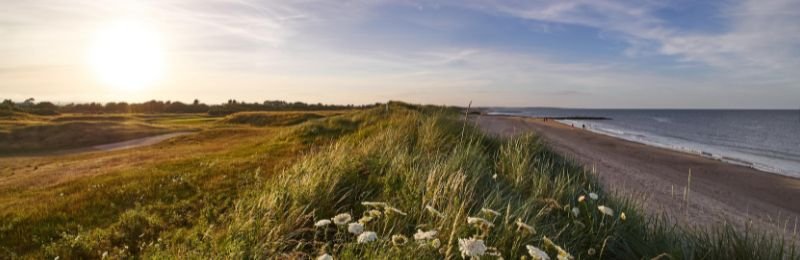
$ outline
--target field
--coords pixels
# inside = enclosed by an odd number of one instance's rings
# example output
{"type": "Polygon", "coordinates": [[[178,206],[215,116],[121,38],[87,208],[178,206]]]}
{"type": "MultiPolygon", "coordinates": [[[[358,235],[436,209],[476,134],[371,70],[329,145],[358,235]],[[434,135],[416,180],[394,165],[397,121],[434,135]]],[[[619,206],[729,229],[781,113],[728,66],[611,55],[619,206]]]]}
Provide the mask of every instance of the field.
{"type": "Polygon", "coordinates": [[[139,138],[143,137],[182,131],[198,131],[197,127],[203,123],[218,120],[202,115],[172,115],[168,114],[156,115],[135,114],[131,115],[124,114],[116,115],[78,115],[38,116],[23,114],[12,117],[0,117],[0,155],[7,154],[35,154],[48,151],[60,151],[139,138]]]}
{"type": "Polygon", "coordinates": [[[784,239],[724,226],[689,231],[660,221],[660,217],[640,215],[635,201],[624,201],[604,192],[586,171],[547,149],[533,134],[509,139],[487,136],[465,121],[457,109],[396,104],[368,109],[321,113],[313,112],[247,113],[218,117],[199,115],[116,115],[102,116],[16,117],[3,120],[3,132],[23,134],[32,127],[56,127],[64,135],[86,135],[64,124],[76,122],[92,125],[100,121],[114,126],[106,129],[123,132],[102,142],[130,139],[129,130],[140,136],[182,131],[194,132],[155,145],[126,150],[40,155],[44,151],[79,148],[90,143],[66,137],[57,142],[41,143],[35,139],[5,138],[31,156],[8,155],[0,158],[0,258],[128,258],[205,259],[238,258],[272,259],[315,258],[326,253],[342,259],[425,259],[456,258],[479,253],[489,258],[517,259],[541,251],[552,258],[597,259],[767,259],[798,258],[794,245],[785,245],[784,239]],[[342,221],[349,214],[352,224],[326,224],[324,220],[342,221]]]}

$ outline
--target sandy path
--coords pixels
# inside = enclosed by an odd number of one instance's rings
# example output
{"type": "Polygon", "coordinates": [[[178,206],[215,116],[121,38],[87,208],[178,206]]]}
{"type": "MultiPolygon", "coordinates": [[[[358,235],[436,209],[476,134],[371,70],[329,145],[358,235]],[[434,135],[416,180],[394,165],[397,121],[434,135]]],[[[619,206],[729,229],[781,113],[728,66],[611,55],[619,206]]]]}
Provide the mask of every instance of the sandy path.
{"type": "Polygon", "coordinates": [[[773,232],[784,232],[792,237],[800,232],[797,221],[800,214],[800,179],[791,178],[684,153],[644,145],[594,133],[550,121],[546,122],[537,119],[499,116],[481,116],[474,119],[479,127],[490,133],[508,136],[531,131],[536,133],[557,152],[583,165],[588,169],[595,169],[597,177],[606,189],[642,202],[642,207],[650,214],[662,214],[682,225],[691,226],[707,226],[714,223],[727,222],[741,227],[750,220],[757,226],[773,232]],[[687,200],[683,200],[690,167],[692,174],[687,200]]]}
{"type": "Polygon", "coordinates": [[[101,145],[96,145],[91,147],[91,150],[108,151],[114,151],[118,150],[134,148],[144,146],[152,145],[171,138],[188,134],[192,132],[175,132],[177,133],[172,133],[153,136],[141,138],[125,141],[107,144],[101,145]]]}
{"type": "Polygon", "coordinates": [[[173,157],[177,155],[166,156],[146,149],[159,149],[147,147],[172,138],[192,133],[193,132],[176,132],[103,145],[77,149],[61,151],[55,153],[24,156],[0,157],[0,194],[9,190],[31,187],[47,187],[85,176],[90,176],[112,171],[135,164],[159,158],[173,157]],[[131,149],[129,148],[146,147],[142,149],[131,149]]]}

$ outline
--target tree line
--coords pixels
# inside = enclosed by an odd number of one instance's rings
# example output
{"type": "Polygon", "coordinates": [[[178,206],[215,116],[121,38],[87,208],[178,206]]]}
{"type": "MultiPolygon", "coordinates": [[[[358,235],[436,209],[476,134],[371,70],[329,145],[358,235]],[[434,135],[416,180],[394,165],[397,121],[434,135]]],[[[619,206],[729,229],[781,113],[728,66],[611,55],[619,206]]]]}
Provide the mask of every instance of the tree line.
{"type": "Polygon", "coordinates": [[[141,103],[114,102],[102,103],[95,102],[85,103],[70,103],[62,105],[58,105],[51,102],[36,102],[33,97],[20,102],[15,102],[10,99],[4,99],[0,106],[0,115],[16,112],[40,115],[54,115],[65,113],[99,114],[110,113],[205,113],[216,116],[245,111],[274,111],[303,110],[307,111],[314,110],[337,110],[368,107],[363,105],[335,105],[318,103],[314,104],[299,102],[288,102],[280,100],[271,100],[250,103],[231,99],[225,103],[210,105],[202,103],[196,99],[191,103],[185,103],[178,101],[165,101],[153,100],[141,103]]]}

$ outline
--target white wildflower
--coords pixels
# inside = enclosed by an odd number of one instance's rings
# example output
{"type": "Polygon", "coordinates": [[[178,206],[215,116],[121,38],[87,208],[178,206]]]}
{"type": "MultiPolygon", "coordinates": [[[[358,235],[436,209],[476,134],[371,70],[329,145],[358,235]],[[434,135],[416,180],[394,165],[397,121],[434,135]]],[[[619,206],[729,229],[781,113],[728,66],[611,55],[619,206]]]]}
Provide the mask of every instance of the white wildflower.
{"type": "Polygon", "coordinates": [[[444,214],[437,210],[431,206],[429,206],[429,205],[425,207],[427,211],[434,215],[438,217],[443,218],[445,217],[444,214]]]}
{"type": "Polygon", "coordinates": [[[535,228],[523,222],[522,221],[520,218],[518,218],[515,223],[517,225],[518,229],[523,229],[533,234],[534,234],[536,233],[535,228]]]}
{"type": "Polygon", "coordinates": [[[623,212],[621,212],[620,217],[621,220],[624,221],[626,220],[626,214],[623,212]]]}
{"type": "Polygon", "coordinates": [[[477,217],[468,217],[467,222],[469,223],[467,224],[478,225],[485,225],[489,227],[493,227],[494,225],[494,224],[485,219],[477,217]]]}
{"type": "Polygon", "coordinates": [[[355,223],[350,223],[348,226],[348,232],[353,233],[351,234],[357,235],[361,234],[364,230],[364,226],[360,223],[359,223],[353,222],[355,223]]]}
{"type": "Polygon", "coordinates": [[[361,233],[357,238],[357,242],[360,243],[366,243],[371,242],[377,240],[377,235],[375,232],[369,231],[368,231],[361,233]]]}
{"type": "Polygon", "coordinates": [[[588,248],[587,254],[590,256],[592,256],[596,254],[596,250],[594,248],[590,248],[589,250],[588,248]]]}
{"type": "Polygon", "coordinates": [[[387,213],[391,212],[396,213],[400,215],[406,216],[407,214],[404,212],[396,208],[390,206],[386,206],[385,208],[385,212],[387,213]]]}
{"type": "Polygon", "coordinates": [[[101,259],[105,259],[108,255],[108,251],[104,251],[101,256],[101,259]]]}
{"type": "Polygon", "coordinates": [[[349,223],[352,219],[351,215],[348,213],[337,214],[332,220],[337,225],[344,225],[349,223]]]}
{"type": "Polygon", "coordinates": [[[439,248],[441,246],[441,242],[438,238],[431,240],[431,246],[435,248],[439,248]]]}
{"type": "Polygon", "coordinates": [[[366,201],[361,203],[363,206],[374,207],[380,208],[388,206],[387,205],[387,204],[383,202],[372,202],[366,201]]]}
{"type": "Polygon", "coordinates": [[[482,256],[486,252],[487,248],[483,240],[472,238],[467,239],[458,239],[459,245],[459,249],[462,255],[465,259],[467,256],[475,258],[482,256]]]}
{"type": "Polygon", "coordinates": [[[530,245],[526,245],[527,251],[528,249],[528,253],[532,258],[534,260],[549,260],[550,258],[548,254],[542,250],[534,246],[530,245]]]}
{"type": "Polygon", "coordinates": [[[320,255],[320,256],[315,259],[317,260],[333,260],[333,257],[330,255],[326,253],[327,254],[320,255]]]}
{"type": "Polygon", "coordinates": [[[613,216],[614,214],[614,213],[613,209],[610,208],[603,205],[599,206],[598,205],[598,210],[604,214],[609,216],[613,216]]]}
{"type": "Polygon", "coordinates": [[[317,221],[314,225],[316,227],[323,227],[331,224],[331,220],[325,219],[317,221]]]}
{"type": "Polygon", "coordinates": [[[424,231],[418,229],[416,233],[414,235],[414,239],[417,240],[428,240],[433,239],[437,236],[438,232],[436,230],[424,231]]]}
{"type": "Polygon", "coordinates": [[[408,242],[408,238],[406,236],[402,235],[394,235],[391,237],[393,245],[400,246],[405,244],[408,242]]]}
{"type": "Polygon", "coordinates": [[[580,195],[578,198],[578,201],[579,203],[584,201],[585,200],[585,196],[584,195],[580,195]]]}
{"type": "Polygon", "coordinates": [[[592,192],[591,193],[590,191],[589,196],[592,200],[597,200],[599,197],[596,193],[592,192]]]}
{"type": "Polygon", "coordinates": [[[497,174],[493,174],[492,178],[495,179],[497,178],[497,174]]]}
{"type": "Polygon", "coordinates": [[[501,216],[501,213],[497,211],[490,209],[486,208],[482,208],[481,211],[481,212],[495,216],[501,216]]]}
{"type": "Polygon", "coordinates": [[[572,211],[573,215],[576,217],[578,217],[580,213],[580,209],[577,207],[573,207],[571,211],[572,211]]]}

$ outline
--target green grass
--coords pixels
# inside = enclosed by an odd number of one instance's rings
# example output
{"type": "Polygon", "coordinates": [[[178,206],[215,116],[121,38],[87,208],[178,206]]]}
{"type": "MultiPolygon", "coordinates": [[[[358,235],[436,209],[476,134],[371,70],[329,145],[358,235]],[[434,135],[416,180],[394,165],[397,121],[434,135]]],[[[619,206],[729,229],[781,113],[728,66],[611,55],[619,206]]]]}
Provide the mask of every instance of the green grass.
{"type": "Polygon", "coordinates": [[[55,116],[44,116],[26,115],[22,117],[14,117],[0,118],[0,155],[9,155],[32,154],[89,147],[95,145],[106,144],[179,131],[195,131],[209,126],[221,118],[200,114],[163,114],[155,115],[133,114],[83,115],[75,114],[66,114],[55,116]]]}
{"type": "Polygon", "coordinates": [[[325,252],[341,259],[422,259],[461,258],[458,239],[476,238],[505,259],[518,259],[527,255],[526,244],[544,249],[554,260],[560,249],[576,259],[650,259],[798,259],[797,253],[780,238],[748,230],[735,230],[729,226],[687,230],[667,224],[658,217],[641,215],[634,201],[620,200],[602,190],[587,171],[554,153],[532,135],[506,139],[487,136],[461,120],[455,110],[392,103],[388,111],[381,107],[307,121],[299,125],[263,128],[211,128],[175,144],[150,149],[172,155],[197,149],[171,150],[183,143],[203,146],[240,140],[222,150],[124,168],[102,175],[75,180],[44,190],[28,191],[44,202],[5,210],[0,221],[0,251],[9,256],[36,258],[98,258],[104,255],[114,258],[201,259],[241,258],[250,259],[315,258],[325,252]],[[383,212],[364,224],[366,230],[376,232],[378,240],[362,244],[342,226],[314,227],[315,222],[348,212],[356,221],[373,209],[383,212]],[[436,240],[414,241],[416,230],[437,230],[436,240]],[[404,213],[361,204],[368,201],[383,202],[404,213]],[[482,217],[493,226],[467,224],[467,217],[482,217]],[[411,241],[402,245],[392,244],[391,236],[405,235],[411,241]],[[613,216],[604,215],[596,208],[601,205],[614,209],[613,216]],[[425,206],[441,211],[441,216],[431,213],[425,206]],[[598,193],[598,200],[589,199],[588,193],[598,193]],[[532,230],[518,227],[518,222],[531,226],[532,230]],[[574,207],[581,211],[576,217],[572,211],[574,207]],[[500,212],[496,216],[483,209],[500,212]]]}
{"type": "Polygon", "coordinates": [[[245,124],[262,127],[265,126],[286,126],[298,124],[313,119],[321,118],[342,113],[341,111],[323,111],[319,112],[309,111],[299,111],[297,112],[291,111],[289,112],[239,112],[226,116],[222,122],[232,124],[245,124]]]}

